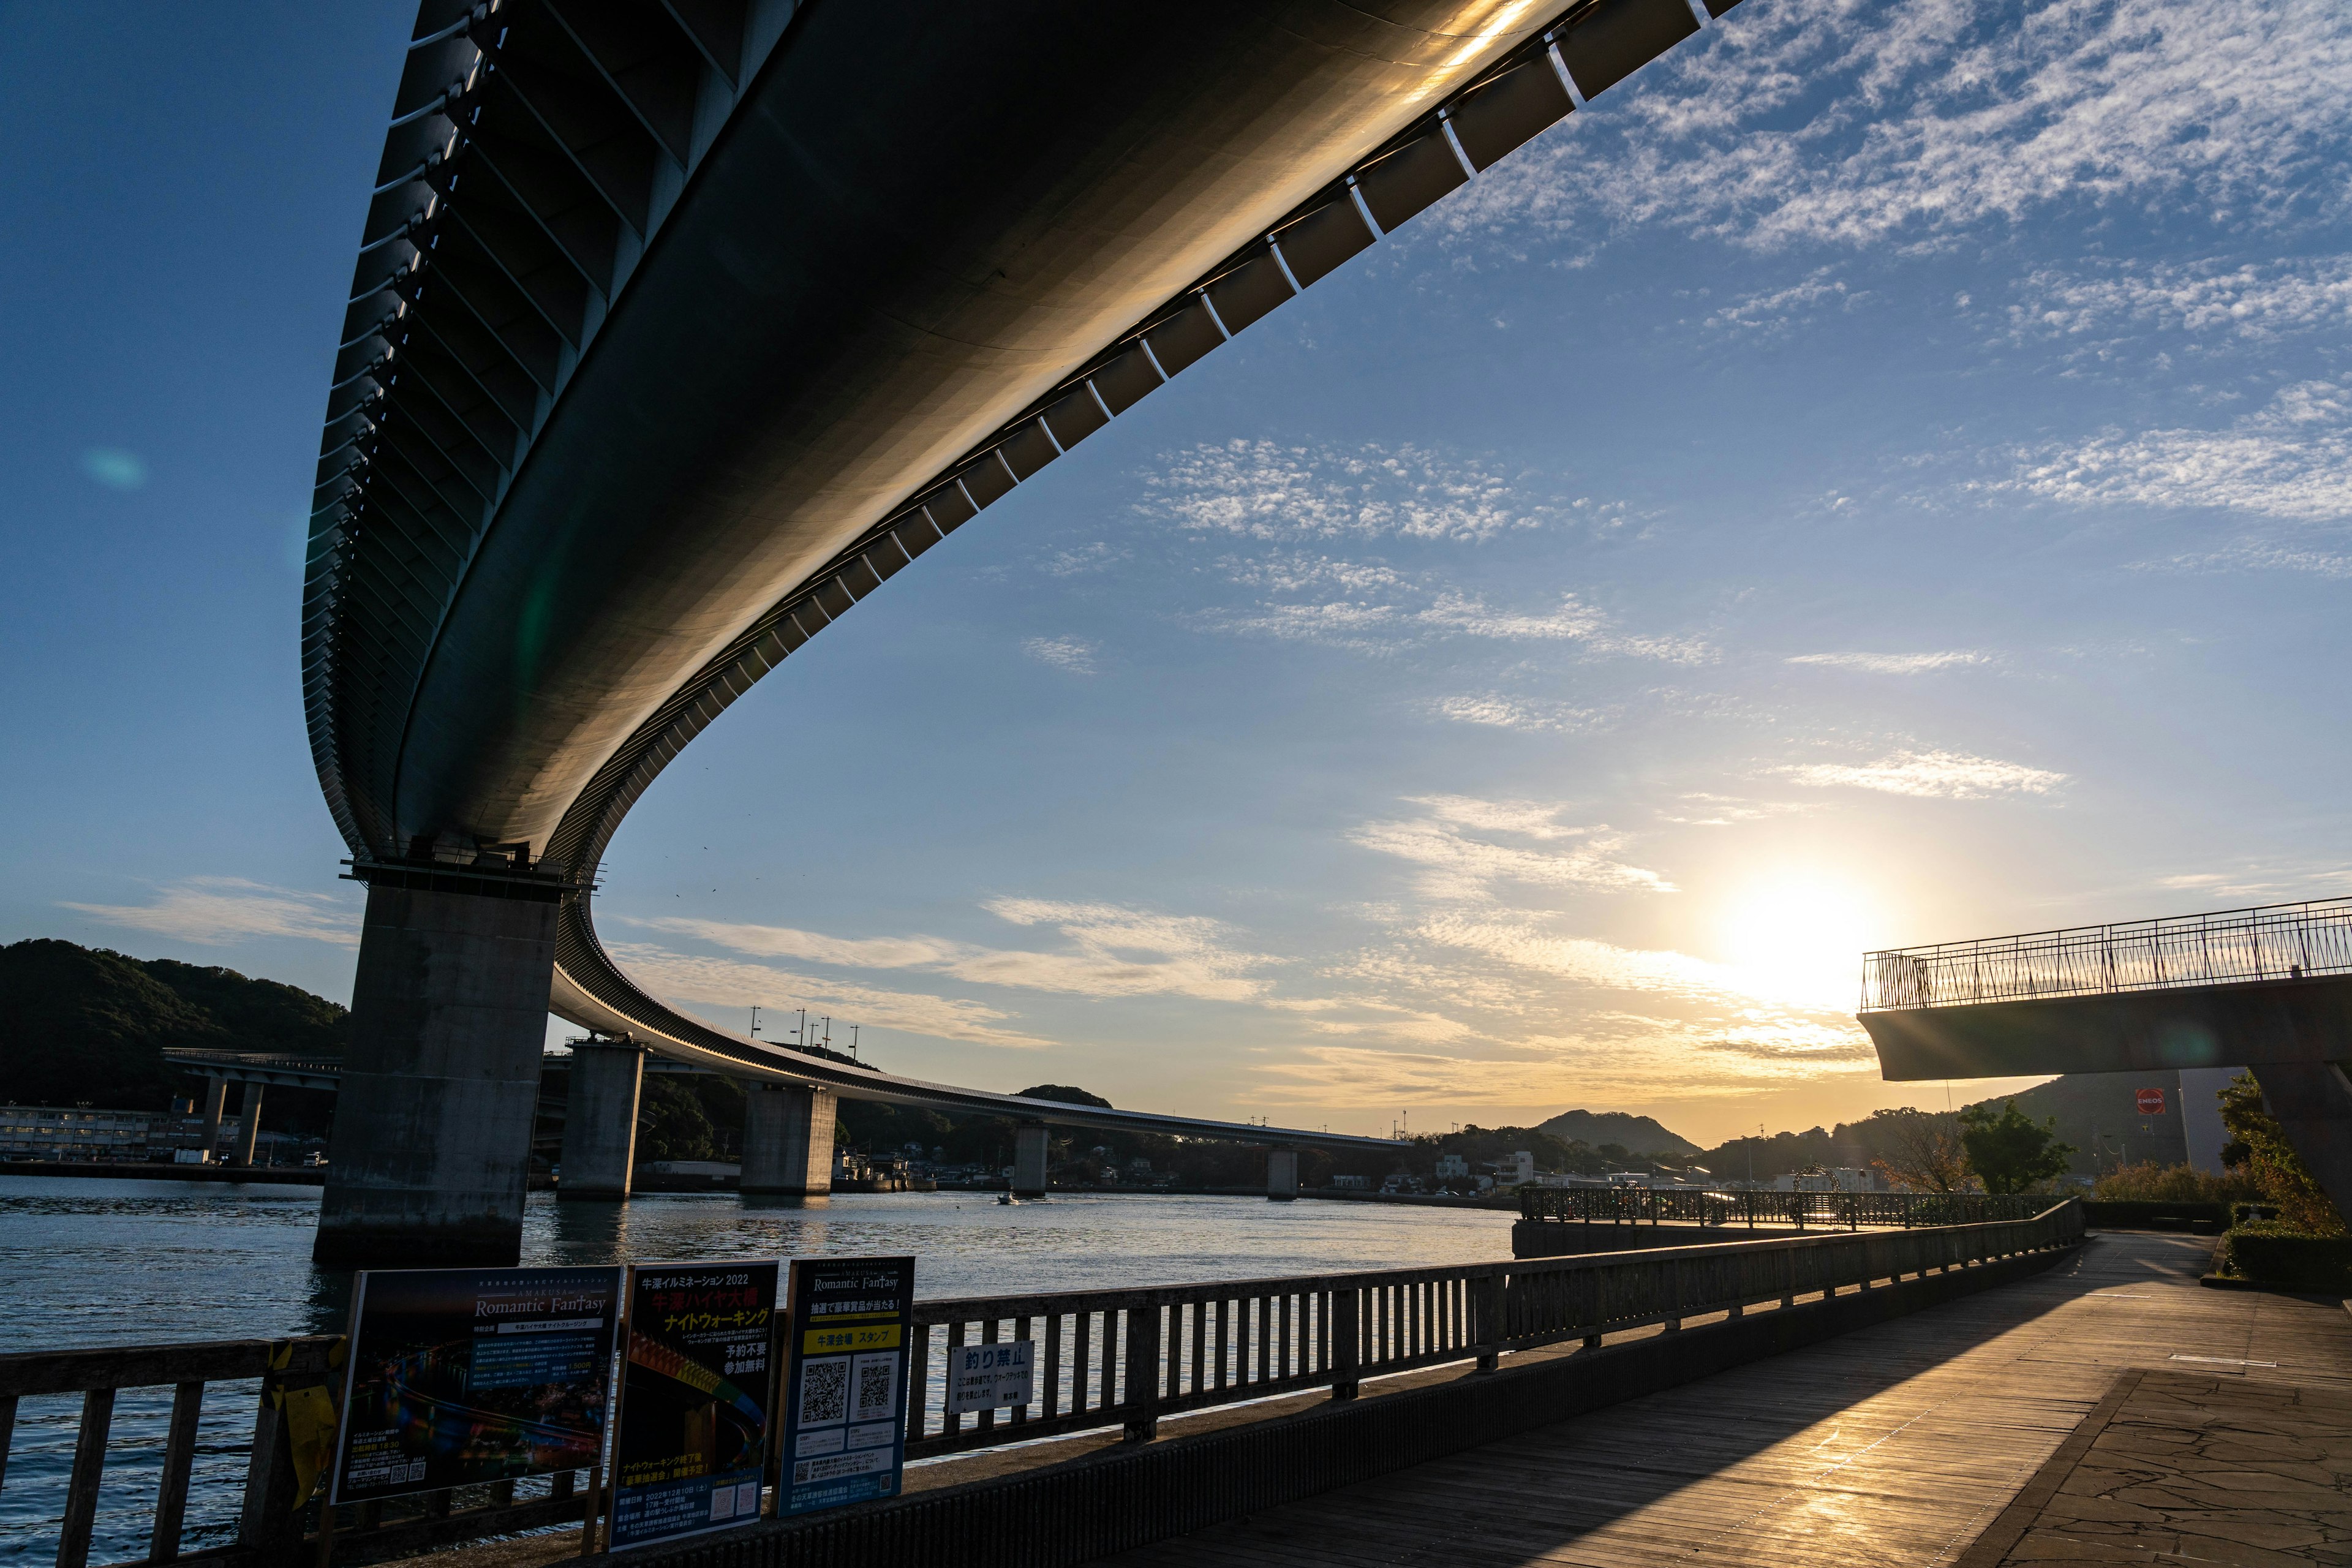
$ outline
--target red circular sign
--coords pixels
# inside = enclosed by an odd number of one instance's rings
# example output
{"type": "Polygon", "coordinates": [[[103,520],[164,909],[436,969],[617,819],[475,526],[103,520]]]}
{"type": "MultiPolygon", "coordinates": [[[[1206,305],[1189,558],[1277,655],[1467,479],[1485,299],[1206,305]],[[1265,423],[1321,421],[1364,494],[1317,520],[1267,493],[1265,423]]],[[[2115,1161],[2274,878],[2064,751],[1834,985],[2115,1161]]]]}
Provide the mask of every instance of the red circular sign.
{"type": "Polygon", "coordinates": [[[2161,1114],[2165,1112],[2165,1095],[2163,1089],[2151,1088],[2137,1090],[2137,1103],[2138,1113],[2145,1115],[2161,1114]]]}

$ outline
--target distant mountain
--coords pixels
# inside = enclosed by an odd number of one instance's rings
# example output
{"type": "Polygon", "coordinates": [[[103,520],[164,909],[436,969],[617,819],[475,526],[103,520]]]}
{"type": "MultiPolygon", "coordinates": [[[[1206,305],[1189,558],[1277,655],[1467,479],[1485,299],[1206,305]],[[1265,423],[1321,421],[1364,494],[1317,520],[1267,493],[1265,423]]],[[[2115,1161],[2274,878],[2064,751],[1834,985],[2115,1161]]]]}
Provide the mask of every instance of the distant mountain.
{"type": "Polygon", "coordinates": [[[1611,1142],[1635,1153],[1699,1154],[1698,1146],[1664,1128],[1652,1118],[1620,1112],[1594,1112],[1573,1109],[1539,1123],[1537,1129],[1566,1142],[1580,1141],[1595,1149],[1611,1142]]]}
{"type": "Polygon", "coordinates": [[[232,970],[136,957],[56,940],[30,939],[0,948],[0,1102],[164,1110],[173,1099],[196,1094],[199,1081],[161,1059],[167,1047],[341,1055],[349,1022],[345,1008],[293,986],[246,976],[232,970]]]}
{"type": "Polygon", "coordinates": [[[1111,1109],[1111,1101],[1077,1087],[1046,1084],[1033,1087],[1018,1091],[1020,1097],[1111,1109]]]}

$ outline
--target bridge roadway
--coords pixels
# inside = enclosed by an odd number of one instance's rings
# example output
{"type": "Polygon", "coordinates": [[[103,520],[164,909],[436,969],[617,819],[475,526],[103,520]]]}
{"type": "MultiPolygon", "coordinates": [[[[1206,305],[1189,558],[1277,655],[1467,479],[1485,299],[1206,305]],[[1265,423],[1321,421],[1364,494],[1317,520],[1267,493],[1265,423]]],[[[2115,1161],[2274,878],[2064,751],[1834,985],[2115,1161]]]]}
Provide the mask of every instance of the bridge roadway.
{"type": "Polygon", "coordinates": [[[954,530],[1253,322],[1738,2],[1724,0],[1229,0],[1203,5],[947,4],[942,0],[423,0],[370,204],[330,394],[303,600],[303,675],[310,742],[323,793],[370,894],[354,990],[354,1042],[315,1251],[325,1262],[510,1262],[519,1245],[523,1158],[544,1013],[780,1089],[776,1123],[805,1154],[838,1093],[1033,1119],[1312,1145],[1328,1135],[1061,1107],[867,1072],[713,1029],[646,994],[604,952],[592,920],[598,864],[621,819],[678,751],[768,670],[954,530]]]}
{"type": "Polygon", "coordinates": [[[2108,1233],[2053,1271],[1498,1443],[1109,1559],[1102,1568],[1352,1568],[1411,1564],[1442,1568],[1939,1568],[2031,1562],[2291,1563],[2344,1561],[2343,1477],[2352,1467],[2352,1319],[2333,1300],[2199,1289],[2210,1239],[2108,1233]],[[2028,1521],[2004,1515],[2030,1482],[2054,1480],[2067,1460],[2037,1476],[2128,1369],[2284,1396],[2308,1390],[2331,1408],[2335,1425],[2315,1440],[2273,1442],[2235,1411],[2229,1444],[2208,1458],[2173,1424],[2126,1468],[2097,1456],[2070,1476],[2065,1502],[2028,1521]],[[2038,1526],[2017,1552],[1963,1556],[1996,1523],[2038,1526]]]}
{"type": "Polygon", "coordinates": [[[2106,1073],[2221,1068],[2251,1069],[2288,1138],[2339,1211],[2352,1217],[2352,899],[2334,899],[1889,950],[1866,954],[1860,1022],[1874,1041],[1885,1079],[1912,1081],[2048,1073],[2106,1073]]]}

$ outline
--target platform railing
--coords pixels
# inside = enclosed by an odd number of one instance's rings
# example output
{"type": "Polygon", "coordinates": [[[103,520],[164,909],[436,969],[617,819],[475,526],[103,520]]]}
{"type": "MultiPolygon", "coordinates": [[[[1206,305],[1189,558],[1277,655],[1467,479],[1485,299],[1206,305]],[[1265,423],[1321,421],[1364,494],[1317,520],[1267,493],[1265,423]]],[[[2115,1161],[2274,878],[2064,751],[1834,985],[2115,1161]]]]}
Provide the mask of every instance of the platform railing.
{"type": "Polygon", "coordinates": [[[2049,1205],[2046,1197],[2026,1194],[1742,1191],[1620,1187],[1522,1187],[1518,1194],[1522,1220],[1545,1222],[1631,1225],[1686,1224],[1753,1229],[1757,1226],[1907,1227],[2028,1219],[2049,1205]]]}
{"type": "MultiPolygon", "coordinates": [[[[1656,1324],[1677,1330],[1685,1318],[1853,1289],[2073,1243],[2084,1231],[2079,1203],[1976,1197],[1953,1200],[1948,1213],[1987,1215],[1979,1220],[1690,1247],[1325,1276],[1250,1279],[1160,1289],[996,1297],[917,1303],[906,1422],[909,1458],[945,1455],[1113,1426],[1145,1438],[1164,1416],[1328,1386],[1336,1399],[1354,1398],[1364,1380],[1458,1361],[1492,1368],[1504,1354],[1656,1324]],[[1033,1345],[1032,1403],[1000,1411],[964,1415],[946,1410],[946,1362],[956,1346],[1026,1341],[1033,1345]]],[[[1756,1194],[1778,1197],[1893,1199],[1906,1194],[1756,1194]]],[[[1932,1197],[1907,1210],[1920,1219],[1932,1211],[1932,1197]]]]}
{"type": "MultiPolygon", "coordinates": [[[[2083,1233],[2081,1205],[2067,1201],[2024,1218],[1613,1254],[1139,1289],[918,1302],[906,1415],[909,1457],[921,1459],[1103,1428],[1148,1438],[1165,1416],[1327,1387],[1336,1400],[1355,1399],[1365,1381],[1451,1363],[1494,1369],[1505,1355],[1654,1326],[1679,1332],[1686,1319],[1848,1292],[2073,1244],[2083,1233]],[[1033,1403],[1006,1410],[949,1414],[945,1360],[952,1346],[1017,1340],[1035,1345],[1033,1403]]],[[[566,1472],[337,1510],[331,1542],[322,1551],[319,1501],[298,1485],[286,1395],[334,1379],[341,1338],[319,1338],[104,1348],[0,1356],[0,1480],[21,1519],[25,1477],[7,1475],[11,1440],[25,1458],[26,1402],[57,1401],[34,1425],[52,1450],[69,1440],[73,1458],[55,1517],[57,1568],[89,1568],[102,1496],[113,1521],[128,1510],[152,1518],[142,1555],[105,1554],[115,1563],[236,1568],[329,1568],[579,1521],[586,1491],[566,1472]],[[149,1409],[129,1426],[118,1421],[118,1394],[144,1393],[149,1409]],[[223,1431],[222,1400],[238,1431],[223,1431]],[[238,1409],[253,1412],[247,1438],[238,1409]]]]}
{"type": "Polygon", "coordinates": [[[2352,899],[2336,899],[2099,926],[2090,926],[1866,953],[1860,1010],[1902,1009],[2304,978],[2352,973],[2352,899]]]}

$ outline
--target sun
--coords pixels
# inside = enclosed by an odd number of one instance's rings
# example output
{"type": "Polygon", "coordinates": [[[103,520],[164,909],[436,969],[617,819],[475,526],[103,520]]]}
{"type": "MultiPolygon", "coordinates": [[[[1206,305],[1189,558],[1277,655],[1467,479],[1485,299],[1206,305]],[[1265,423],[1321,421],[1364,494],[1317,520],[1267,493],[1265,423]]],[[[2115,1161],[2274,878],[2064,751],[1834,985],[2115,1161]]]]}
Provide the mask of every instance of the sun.
{"type": "Polygon", "coordinates": [[[1727,900],[1718,922],[1723,952],[1756,994],[1809,1005],[1851,1009],[1858,996],[1861,956],[1875,927],[1872,900],[1852,884],[1810,873],[1790,871],[1759,879],[1727,900]]]}

